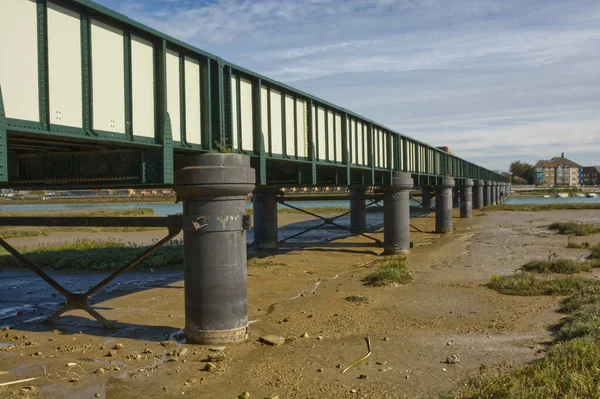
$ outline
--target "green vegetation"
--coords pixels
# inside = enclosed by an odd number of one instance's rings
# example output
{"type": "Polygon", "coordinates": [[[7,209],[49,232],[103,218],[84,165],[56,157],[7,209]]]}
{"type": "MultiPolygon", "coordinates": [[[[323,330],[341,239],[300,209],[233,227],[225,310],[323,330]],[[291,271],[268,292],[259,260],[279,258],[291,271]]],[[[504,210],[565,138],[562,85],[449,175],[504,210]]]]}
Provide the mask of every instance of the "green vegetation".
{"type": "Polygon", "coordinates": [[[258,267],[262,268],[276,266],[286,266],[285,263],[278,262],[268,259],[264,259],[270,256],[276,254],[265,251],[254,251],[249,253],[247,257],[247,267],[258,267]]]}
{"type": "Polygon", "coordinates": [[[569,210],[592,209],[600,209],[600,203],[560,203],[556,204],[503,204],[484,207],[484,211],[537,211],[560,210],[569,210]]]}
{"type": "Polygon", "coordinates": [[[591,253],[589,257],[591,259],[593,259],[600,260],[600,245],[597,245],[591,249],[591,253]]]}
{"type": "Polygon", "coordinates": [[[591,271],[593,264],[589,262],[566,259],[553,259],[551,260],[536,260],[528,262],[521,267],[521,270],[528,272],[545,273],[551,273],[570,274],[591,271]]]}
{"type": "Polygon", "coordinates": [[[580,236],[586,236],[598,233],[600,233],[600,225],[596,224],[579,223],[569,222],[556,222],[551,224],[548,228],[551,230],[557,230],[560,234],[580,236]]]}
{"type": "Polygon", "coordinates": [[[365,285],[378,287],[379,286],[386,286],[398,284],[406,284],[412,281],[412,277],[405,264],[405,259],[401,258],[396,258],[382,264],[377,271],[368,275],[362,280],[365,284],[365,285]]]}
{"type": "MultiPolygon", "coordinates": [[[[109,271],[114,270],[143,253],[150,246],[143,246],[112,240],[99,241],[99,240],[80,239],[65,243],[37,245],[33,247],[22,247],[17,249],[40,267],[62,270],[109,271]]],[[[183,265],[183,241],[173,241],[159,249],[136,267],[151,268],[169,268],[183,265]]],[[[2,250],[0,257],[0,265],[7,267],[25,267],[15,258],[2,250]]]]}
{"type": "Polygon", "coordinates": [[[554,278],[538,277],[532,273],[521,271],[514,275],[494,276],[487,286],[501,293],[509,295],[534,296],[545,295],[566,295],[571,294],[581,289],[585,286],[592,283],[592,280],[585,279],[581,277],[574,277],[554,278]]]}
{"type": "Polygon", "coordinates": [[[561,340],[566,341],[583,337],[594,337],[597,341],[600,337],[600,301],[595,301],[581,306],[570,316],[568,318],[557,332],[557,337],[561,340]]]}

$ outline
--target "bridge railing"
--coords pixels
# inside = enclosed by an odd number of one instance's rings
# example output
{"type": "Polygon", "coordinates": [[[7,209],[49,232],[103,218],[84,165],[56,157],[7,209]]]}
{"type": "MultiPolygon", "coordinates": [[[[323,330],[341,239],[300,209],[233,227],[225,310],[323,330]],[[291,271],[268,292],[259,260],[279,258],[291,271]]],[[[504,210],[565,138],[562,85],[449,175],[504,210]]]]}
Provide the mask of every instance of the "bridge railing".
{"type": "MultiPolygon", "coordinates": [[[[128,173],[143,182],[157,168],[163,168],[160,183],[172,184],[173,154],[190,152],[229,151],[245,153],[260,161],[255,164],[262,176],[258,183],[267,183],[266,163],[284,161],[312,167],[313,175],[316,168],[330,167],[345,170],[348,176],[353,171],[366,171],[372,175],[395,171],[407,171],[419,176],[467,178],[506,181],[504,177],[309,94],[243,68],[147,27],[113,11],[86,0],[1,0],[0,5],[0,52],[8,56],[0,65],[0,81],[6,118],[0,114],[0,122],[21,147],[45,147],[50,140],[67,138],[80,142],[94,142],[142,149],[144,162],[157,164],[136,176],[138,166],[132,166],[128,173]],[[153,156],[155,149],[161,150],[161,157],[153,156]]],[[[0,162],[0,180],[8,180],[7,164],[16,165],[16,169],[31,169],[30,162],[18,157],[18,162],[0,162]]],[[[132,155],[132,165],[140,161],[132,155]]]]}

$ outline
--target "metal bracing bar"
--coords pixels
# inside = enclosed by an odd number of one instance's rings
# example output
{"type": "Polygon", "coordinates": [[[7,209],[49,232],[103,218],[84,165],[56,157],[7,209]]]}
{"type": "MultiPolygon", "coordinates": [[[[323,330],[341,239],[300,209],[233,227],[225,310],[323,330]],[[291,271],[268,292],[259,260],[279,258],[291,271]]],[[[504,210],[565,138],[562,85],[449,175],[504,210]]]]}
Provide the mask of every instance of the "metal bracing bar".
{"type": "MultiPolygon", "coordinates": [[[[350,214],[350,211],[337,215],[332,218],[327,218],[311,212],[304,209],[293,206],[286,203],[283,198],[278,198],[278,202],[283,205],[301,212],[312,216],[322,220],[324,222],[319,225],[311,227],[305,230],[283,239],[278,242],[280,243],[284,243],[289,240],[317,229],[323,226],[330,224],[344,230],[351,231],[351,229],[344,226],[338,224],[334,222],[337,219],[350,214]]],[[[383,243],[378,239],[370,236],[363,233],[357,233],[357,234],[373,240],[378,244],[383,243]]],[[[371,202],[365,205],[365,208],[371,205],[375,204],[381,206],[377,202],[380,200],[370,200],[371,202]]]]}
{"type": "MultiPolygon", "coordinates": [[[[169,227],[169,234],[146,250],[136,258],[107,277],[84,293],[72,293],[62,286],[48,275],[36,264],[30,260],[9,244],[4,240],[0,238],[0,245],[20,262],[28,267],[47,283],[65,297],[67,302],[64,306],[49,317],[46,321],[51,322],[55,321],[58,317],[67,311],[75,309],[79,309],[84,310],[106,327],[112,330],[113,326],[107,320],[89,305],[88,298],[111,282],[119,276],[134,267],[176,236],[181,232],[180,216],[170,216],[166,218],[150,218],[152,219],[161,219],[170,223],[169,225],[160,224],[155,220],[154,226],[159,227],[169,227]]],[[[122,219],[129,219],[120,225],[131,226],[132,218],[121,218],[122,219]]],[[[59,219],[73,219],[72,221],[85,219],[87,218],[56,218],[59,219]]],[[[120,218],[90,218],[97,222],[98,219],[118,219],[120,218]]],[[[1,220],[8,220],[12,218],[6,217],[1,220]]],[[[15,217],[11,219],[26,219],[24,218],[15,217]]],[[[85,224],[85,226],[94,226],[94,224],[85,224]]],[[[68,226],[73,226],[73,224],[65,224],[68,226]]],[[[52,218],[41,218],[49,220],[52,218]]],[[[146,218],[136,218],[139,219],[148,219],[146,218]]],[[[53,224],[54,227],[59,224],[53,224]]],[[[105,223],[100,226],[106,226],[105,223]]],[[[78,225],[83,226],[80,222],[78,225]]]]}

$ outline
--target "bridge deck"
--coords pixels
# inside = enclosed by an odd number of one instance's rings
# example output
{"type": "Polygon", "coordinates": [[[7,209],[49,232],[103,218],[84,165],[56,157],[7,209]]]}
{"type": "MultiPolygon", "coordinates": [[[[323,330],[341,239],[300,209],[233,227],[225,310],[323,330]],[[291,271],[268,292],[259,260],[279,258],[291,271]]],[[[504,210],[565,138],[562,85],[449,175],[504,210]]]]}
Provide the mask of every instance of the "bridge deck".
{"type": "Polygon", "coordinates": [[[173,183],[173,170],[180,155],[216,151],[244,153],[252,157],[252,164],[257,172],[257,184],[287,186],[312,185],[389,184],[392,171],[405,171],[413,174],[416,184],[434,184],[444,176],[506,182],[504,177],[316,97],[255,73],[154,30],[97,4],[84,0],[1,0],[0,5],[0,52],[4,55],[0,67],[0,185],[7,187],[109,187],[168,186],[173,183]]]}

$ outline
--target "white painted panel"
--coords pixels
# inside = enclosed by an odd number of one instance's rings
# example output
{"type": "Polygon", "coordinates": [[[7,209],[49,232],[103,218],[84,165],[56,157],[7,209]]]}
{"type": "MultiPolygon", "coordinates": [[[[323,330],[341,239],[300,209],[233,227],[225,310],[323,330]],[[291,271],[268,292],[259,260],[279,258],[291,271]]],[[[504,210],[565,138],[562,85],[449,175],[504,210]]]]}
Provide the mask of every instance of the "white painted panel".
{"type": "Polygon", "coordinates": [[[363,155],[363,165],[367,165],[370,166],[369,163],[368,148],[369,150],[369,138],[368,129],[366,125],[363,125],[362,128],[363,143],[364,143],[362,150],[363,155]]]}
{"type": "Polygon", "coordinates": [[[51,124],[56,124],[75,127],[82,127],[82,82],[81,63],[80,18],[79,14],[48,2],[48,12],[47,16],[48,26],[48,60],[49,82],[49,119],[51,124]]]}
{"type": "Polygon", "coordinates": [[[268,107],[268,92],[265,87],[261,87],[261,118],[262,132],[264,143],[264,151],[269,154],[269,136],[268,132],[269,130],[268,107]]]}
{"type": "Polygon", "coordinates": [[[388,155],[387,153],[388,145],[387,139],[388,141],[388,134],[384,132],[383,137],[383,163],[382,167],[387,168],[388,168],[388,155]]]}
{"type": "Polygon", "coordinates": [[[28,0],[0,0],[0,85],[2,89],[6,117],[34,121],[39,121],[38,71],[36,2],[28,0]]]}
{"type": "Polygon", "coordinates": [[[349,137],[348,143],[349,147],[348,152],[349,150],[349,158],[351,163],[355,164],[356,162],[356,145],[357,145],[355,133],[355,123],[353,119],[349,118],[347,120],[348,124],[347,133],[349,137]]]}
{"type": "Polygon", "coordinates": [[[252,82],[242,77],[240,81],[241,109],[242,135],[242,149],[250,151],[253,150],[254,143],[253,142],[253,131],[254,127],[253,120],[252,95],[252,82]]]}
{"type": "Polygon", "coordinates": [[[180,88],[180,65],[179,56],[177,52],[168,49],[166,57],[167,77],[167,111],[169,114],[171,125],[172,136],[174,141],[179,142],[181,141],[181,111],[180,88]]]}
{"type": "Polygon", "coordinates": [[[335,145],[334,141],[335,139],[334,120],[334,116],[332,112],[327,112],[327,125],[328,123],[327,129],[328,133],[327,137],[328,145],[328,158],[331,162],[335,160],[335,145]]]}
{"type": "Polygon", "coordinates": [[[184,61],[185,91],[185,126],[186,142],[193,144],[201,144],[201,128],[202,124],[201,113],[201,95],[200,66],[199,61],[185,56],[184,61]]]}
{"type": "Polygon", "coordinates": [[[373,128],[373,158],[375,167],[379,167],[379,141],[378,139],[379,135],[379,131],[377,128],[373,128]]]}
{"type": "Polygon", "coordinates": [[[154,83],[154,54],[152,43],[138,37],[132,36],[131,40],[132,86],[132,113],[133,135],[151,138],[155,138],[155,106],[154,83]]]}
{"type": "Polygon", "coordinates": [[[378,137],[379,139],[379,147],[378,145],[379,153],[379,167],[384,167],[384,154],[383,137],[383,133],[380,129],[379,131],[378,137]]]}
{"type": "Polygon", "coordinates": [[[326,160],[326,148],[325,117],[325,111],[323,108],[317,107],[317,118],[318,140],[318,160],[326,160]]]}
{"type": "Polygon", "coordinates": [[[285,98],[285,125],[286,147],[286,154],[289,156],[295,156],[295,134],[294,111],[294,100],[292,96],[286,95],[285,98]]]}
{"type": "Polygon", "coordinates": [[[231,111],[232,113],[231,117],[232,125],[232,148],[238,149],[238,114],[237,103],[238,95],[237,84],[237,80],[235,76],[232,76],[231,79],[232,96],[231,97],[231,111]]]}
{"type": "Polygon", "coordinates": [[[335,118],[335,137],[336,145],[335,158],[336,162],[342,162],[343,143],[342,142],[342,122],[341,115],[336,113],[335,118]]]}
{"type": "Polygon", "coordinates": [[[123,31],[98,21],[92,19],[91,38],[92,62],[93,128],[99,130],[118,133],[125,133],[125,102],[124,69],[123,31]]]}
{"type": "Polygon", "coordinates": [[[357,142],[358,152],[357,163],[360,165],[364,165],[363,160],[363,135],[362,130],[363,132],[363,126],[361,122],[357,122],[357,142]]]}
{"type": "Polygon", "coordinates": [[[296,106],[297,122],[296,126],[297,130],[297,148],[299,157],[306,157],[308,147],[307,138],[307,127],[306,102],[301,100],[296,100],[296,106]]]}
{"type": "Polygon", "coordinates": [[[308,155],[315,156],[318,160],[317,148],[317,144],[318,140],[316,127],[317,123],[317,113],[316,106],[313,105],[311,108],[311,118],[312,140],[312,145],[314,154],[310,154],[308,155]]]}
{"type": "Polygon", "coordinates": [[[281,104],[282,100],[281,93],[275,90],[271,90],[271,130],[272,150],[273,154],[283,154],[282,141],[282,109],[281,104]]]}

